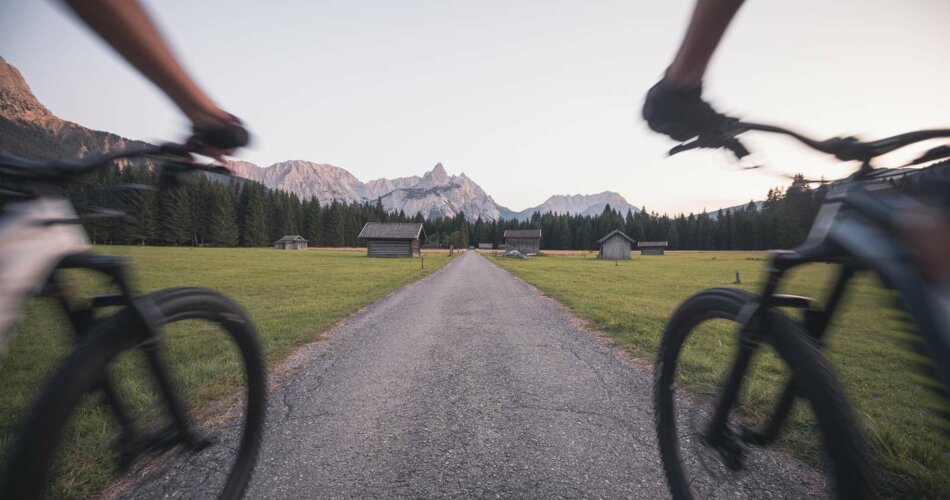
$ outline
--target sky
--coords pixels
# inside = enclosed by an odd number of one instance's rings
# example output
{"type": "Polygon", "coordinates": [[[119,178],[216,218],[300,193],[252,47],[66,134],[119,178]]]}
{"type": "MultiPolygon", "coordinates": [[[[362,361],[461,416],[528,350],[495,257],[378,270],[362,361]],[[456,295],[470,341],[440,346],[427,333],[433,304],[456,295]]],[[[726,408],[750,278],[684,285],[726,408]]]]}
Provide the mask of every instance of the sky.
{"type": "MultiPolygon", "coordinates": [[[[294,158],[343,167],[361,179],[420,175],[441,161],[450,173],[469,175],[499,203],[516,211],[542,203],[549,195],[617,191],[635,205],[662,213],[701,212],[764,198],[768,188],[789,184],[784,175],[835,178],[847,175],[855,165],[840,164],[782,138],[747,135],[747,144],[769,171],[743,170],[723,152],[705,150],[666,158],[673,141],[649,131],[639,116],[644,94],[669,64],[685,29],[693,2],[682,0],[656,2],[599,0],[359,1],[162,0],[145,2],[186,67],[216,101],[249,124],[256,141],[237,156],[262,166],[294,158]]],[[[874,138],[915,129],[950,126],[950,29],[950,2],[943,0],[799,0],[792,2],[749,0],[739,13],[711,65],[704,84],[707,97],[721,109],[741,117],[785,125],[822,137],[845,133],[874,138]]],[[[59,116],[88,127],[142,140],[179,140],[188,131],[185,119],[163,95],[53,1],[3,0],[0,4],[0,54],[23,73],[37,97],[59,116]]],[[[893,167],[907,158],[906,154],[884,162],[893,167]]]]}

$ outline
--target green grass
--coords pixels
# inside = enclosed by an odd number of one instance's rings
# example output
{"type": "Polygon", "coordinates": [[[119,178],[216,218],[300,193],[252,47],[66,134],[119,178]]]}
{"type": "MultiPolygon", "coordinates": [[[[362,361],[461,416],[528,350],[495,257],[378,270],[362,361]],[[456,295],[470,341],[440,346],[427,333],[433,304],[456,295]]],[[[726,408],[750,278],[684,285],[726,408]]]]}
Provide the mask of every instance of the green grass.
{"type": "MultiPolygon", "coordinates": [[[[916,380],[917,375],[902,342],[899,312],[892,310],[893,297],[869,275],[860,275],[849,291],[829,334],[827,355],[843,383],[867,434],[878,468],[878,475],[887,494],[904,497],[950,498],[950,449],[945,438],[934,430],[933,414],[926,408],[927,393],[916,380]]],[[[764,254],[749,252],[674,252],[662,257],[635,256],[629,261],[614,262],[597,260],[593,255],[552,255],[524,260],[496,258],[491,260],[566,305],[608,336],[612,342],[636,356],[653,360],[664,325],[678,304],[696,292],[709,287],[733,286],[752,291],[760,290],[764,254]],[[742,285],[733,285],[736,270],[741,274],[742,285]]],[[[714,394],[727,359],[733,354],[732,325],[720,320],[703,324],[703,332],[690,342],[683,361],[685,379],[680,379],[696,394],[714,394]]],[[[779,362],[764,357],[757,362],[754,378],[745,386],[743,410],[751,421],[761,421],[773,404],[775,393],[785,376],[779,362]]],[[[814,461],[819,452],[809,412],[798,407],[783,437],[784,447],[800,457],[814,461]]],[[[785,292],[823,298],[835,278],[835,266],[816,264],[792,272],[785,292]]]]}
{"type": "MultiPolygon", "coordinates": [[[[446,255],[426,254],[424,271],[418,259],[368,259],[363,252],[315,250],[293,252],[268,249],[235,249],[132,247],[98,247],[99,252],[129,257],[137,290],[145,292],[176,286],[199,286],[215,289],[231,297],[247,311],[257,327],[269,367],[287,357],[296,347],[320,339],[323,332],[342,319],[404,285],[436,271],[452,259],[446,255]]],[[[38,299],[32,302],[9,350],[0,360],[0,454],[8,448],[17,428],[46,377],[66,352],[71,335],[58,308],[50,300],[38,299]]],[[[194,409],[205,421],[220,417],[226,405],[213,403],[232,396],[243,380],[233,349],[223,336],[209,334],[217,329],[194,320],[167,328],[166,357],[179,384],[194,409]]],[[[68,435],[63,467],[55,492],[62,497],[91,496],[109,484],[114,474],[106,443],[115,436],[111,416],[98,405],[90,403],[80,408],[80,416],[68,435]]],[[[145,412],[154,396],[151,380],[142,376],[142,359],[130,354],[117,361],[112,369],[122,394],[131,407],[145,412]]],[[[107,289],[103,281],[87,273],[69,273],[68,278],[82,297],[107,289]]]]}

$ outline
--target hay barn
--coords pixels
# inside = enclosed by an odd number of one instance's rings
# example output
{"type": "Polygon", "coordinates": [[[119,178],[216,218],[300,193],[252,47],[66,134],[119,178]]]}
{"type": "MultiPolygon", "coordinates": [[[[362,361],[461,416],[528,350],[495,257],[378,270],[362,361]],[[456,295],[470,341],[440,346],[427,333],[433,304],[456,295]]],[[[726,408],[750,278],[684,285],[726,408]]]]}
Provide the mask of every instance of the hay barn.
{"type": "Polygon", "coordinates": [[[274,248],[284,250],[300,250],[308,248],[308,241],[301,236],[297,235],[287,235],[274,242],[274,248]]]}
{"type": "Polygon", "coordinates": [[[606,260],[629,260],[632,247],[636,242],[620,230],[614,230],[606,235],[598,241],[600,248],[600,252],[598,258],[606,260]]]}
{"type": "Polygon", "coordinates": [[[367,249],[367,256],[372,257],[411,257],[420,254],[421,243],[425,238],[423,223],[399,223],[367,222],[357,238],[366,241],[367,249]]]}
{"type": "Polygon", "coordinates": [[[540,252],[541,233],[541,229],[529,229],[525,230],[505,230],[504,234],[505,242],[505,250],[516,250],[525,255],[536,254],[540,252]]]}
{"type": "Polygon", "coordinates": [[[638,243],[638,247],[641,251],[641,255],[664,255],[665,249],[668,245],[668,242],[664,241],[660,241],[646,242],[642,241],[638,243]]]}

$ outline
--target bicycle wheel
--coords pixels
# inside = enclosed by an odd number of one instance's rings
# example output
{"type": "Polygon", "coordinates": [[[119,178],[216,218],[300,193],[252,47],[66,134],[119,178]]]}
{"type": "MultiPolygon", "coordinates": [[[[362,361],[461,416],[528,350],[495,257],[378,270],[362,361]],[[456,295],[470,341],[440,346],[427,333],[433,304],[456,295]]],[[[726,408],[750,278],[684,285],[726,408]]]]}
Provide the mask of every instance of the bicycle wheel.
{"type": "Polygon", "coordinates": [[[772,312],[742,384],[738,399],[728,417],[725,435],[716,447],[710,445],[706,433],[722,385],[739,347],[737,319],[742,307],[757,299],[753,294],[733,289],[713,289],[701,292],[684,302],[672,316],[662,337],[654,372],[654,416],[661,458],[672,495],[677,499],[708,498],[796,498],[831,495],[840,498],[866,498],[872,496],[868,466],[869,462],[863,439],[841,388],[830,367],[798,323],[782,313],[772,312]],[[789,379],[798,401],[806,401],[808,406],[795,408],[785,425],[795,428],[786,447],[811,456],[807,463],[756,443],[752,429],[760,427],[774,412],[789,379]]]}
{"type": "Polygon", "coordinates": [[[177,442],[168,411],[139,347],[143,346],[135,318],[128,310],[99,322],[83,335],[75,350],[59,365],[35,404],[7,462],[4,483],[4,498],[38,498],[45,495],[74,497],[100,493],[105,486],[109,497],[135,497],[168,496],[164,489],[174,483],[181,497],[241,498],[254,470],[260,444],[266,407],[266,372],[255,327],[238,305],[217,292],[198,288],[173,288],[149,295],[161,320],[157,352],[188,412],[189,423],[205,440],[198,446],[177,442]],[[108,376],[135,432],[133,436],[118,433],[114,418],[96,419],[96,415],[113,413],[102,402],[88,396],[93,393],[102,394],[103,380],[108,376]],[[89,479],[89,462],[117,463],[117,451],[135,450],[137,461],[128,464],[121,479],[116,477],[117,466],[102,480],[89,479]],[[81,475],[70,485],[59,485],[56,477],[81,475]],[[213,385],[217,393],[215,402],[202,401],[213,385]],[[95,435],[101,426],[111,433],[112,441],[95,435]],[[110,454],[89,452],[100,447],[110,454]]]}

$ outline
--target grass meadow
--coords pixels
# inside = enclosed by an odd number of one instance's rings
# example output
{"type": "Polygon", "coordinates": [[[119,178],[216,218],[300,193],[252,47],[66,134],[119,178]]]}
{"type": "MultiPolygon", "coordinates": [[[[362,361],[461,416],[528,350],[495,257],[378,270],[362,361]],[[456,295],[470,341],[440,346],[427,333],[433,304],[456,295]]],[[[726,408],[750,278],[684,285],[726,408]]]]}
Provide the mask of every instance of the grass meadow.
{"type": "MultiPolygon", "coordinates": [[[[198,286],[216,289],[238,302],[249,314],[257,328],[269,366],[273,366],[301,345],[320,339],[322,334],[338,321],[407,284],[436,271],[452,259],[444,254],[426,254],[422,270],[419,259],[368,259],[364,252],[319,250],[293,252],[268,249],[231,249],[144,247],[98,247],[98,252],[129,257],[138,291],[145,292],[176,286],[198,286]]],[[[67,351],[70,339],[64,316],[51,300],[33,300],[8,352],[0,360],[0,453],[4,453],[44,380],[67,351]]],[[[213,404],[232,397],[243,376],[229,342],[221,335],[211,335],[206,324],[191,320],[166,329],[166,357],[193,410],[205,420],[213,420],[227,405],[213,404]]],[[[69,433],[59,481],[54,487],[56,496],[82,497],[96,494],[111,482],[115,470],[106,443],[115,436],[111,415],[103,411],[102,406],[90,403],[80,408],[80,416],[69,433]]],[[[124,400],[147,416],[154,391],[151,380],[141,376],[142,359],[132,353],[116,361],[113,370],[124,400]]],[[[107,289],[105,283],[91,275],[70,271],[67,278],[81,298],[107,289]]]]}
{"type": "MultiPolygon", "coordinates": [[[[885,495],[898,497],[950,498],[950,449],[947,439],[934,430],[933,414],[927,408],[928,393],[915,380],[917,374],[903,345],[899,312],[892,309],[893,297],[866,273],[855,280],[828,334],[826,353],[843,383],[868,437],[885,495]]],[[[664,326],[678,304],[693,294],[709,287],[733,286],[752,291],[760,290],[764,255],[759,252],[671,252],[664,256],[639,256],[620,262],[596,260],[596,254],[544,255],[523,260],[490,257],[494,262],[561,302],[606,335],[611,342],[652,365],[664,326]],[[734,284],[736,272],[740,273],[742,284],[734,284]]],[[[682,382],[695,394],[713,395],[734,349],[734,325],[718,319],[701,326],[701,332],[688,342],[682,360],[682,382]]],[[[761,422],[771,409],[785,376],[777,360],[762,355],[756,362],[754,376],[744,387],[743,410],[750,421],[761,422]]],[[[817,460],[820,454],[809,410],[799,403],[781,441],[788,451],[807,460],[817,460]]],[[[792,272],[784,291],[823,299],[834,279],[836,267],[818,263],[792,272]]]]}

